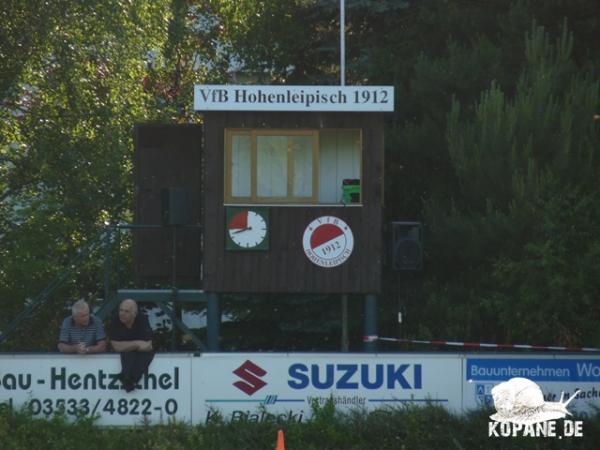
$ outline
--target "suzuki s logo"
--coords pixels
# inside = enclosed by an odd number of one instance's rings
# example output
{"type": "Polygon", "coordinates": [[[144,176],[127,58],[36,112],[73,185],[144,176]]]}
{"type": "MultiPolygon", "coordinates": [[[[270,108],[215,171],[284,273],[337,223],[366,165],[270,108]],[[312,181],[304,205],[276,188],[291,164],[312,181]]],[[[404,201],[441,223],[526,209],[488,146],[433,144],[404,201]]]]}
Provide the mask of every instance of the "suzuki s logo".
{"type": "Polygon", "coordinates": [[[267,373],[266,371],[249,360],[247,360],[239,367],[232,372],[243,380],[232,384],[245,393],[250,396],[265,386],[267,383],[262,380],[258,377],[264,377],[267,373]]]}

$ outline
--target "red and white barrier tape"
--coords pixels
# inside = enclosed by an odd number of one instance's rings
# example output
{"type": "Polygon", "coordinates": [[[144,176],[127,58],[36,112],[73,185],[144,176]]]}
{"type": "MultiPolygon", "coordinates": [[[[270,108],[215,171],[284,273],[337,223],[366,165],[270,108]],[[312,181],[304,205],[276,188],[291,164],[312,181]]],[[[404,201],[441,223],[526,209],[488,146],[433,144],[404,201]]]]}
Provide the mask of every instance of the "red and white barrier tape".
{"type": "Polygon", "coordinates": [[[417,340],[411,339],[389,338],[370,335],[370,336],[363,336],[363,342],[371,342],[382,341],[404,343],[409,343],[442,346],[454,346],[468,348],[477,348],[482,349],[486,348],[499,349],[515,349],[538,350],[565,351],[574,352],[600,352],[600,348],[582,347],[543,346],[538,345],[516,344],[499,344],[485,343],[461,342],[434,340],[417,340]]]}

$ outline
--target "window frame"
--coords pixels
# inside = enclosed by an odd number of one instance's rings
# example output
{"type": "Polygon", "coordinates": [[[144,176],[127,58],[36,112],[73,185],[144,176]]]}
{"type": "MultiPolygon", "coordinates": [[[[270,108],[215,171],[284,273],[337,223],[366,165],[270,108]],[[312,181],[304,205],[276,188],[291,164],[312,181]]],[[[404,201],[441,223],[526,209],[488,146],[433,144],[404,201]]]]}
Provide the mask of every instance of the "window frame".
{"type": "MultiPolygon", "coordinates": [[[[320,135],[321,129],[289,129],[283,128],[279,129],[247,128],[225,128],[224,133],[224,204],[254,204],[258,205],[265,204],[315,205],[316,206],[333,204],[329,202],[319,204],[320,156],[320,135]],[[312,136],[312,197],[295,197],[288,193],[293,193],[294,179],[294,158],[289,155],[287,159],[287,187],[288,197],[258,197],[257,192],[258,185],[257,142],[257,136],[312,136]],[[232,196],[232,142],[235,135],[250,136],[251,145],[250,158],[250,196],[232,196]]],[[[328,128],[327,131],[348,131],[353,130],[358,131],[359,139],[359,157],[361,193],[363,182],[363,137],[361,128],[328,128]]],[[[360,207],[364,203],[361,196],[360,207]]]]}

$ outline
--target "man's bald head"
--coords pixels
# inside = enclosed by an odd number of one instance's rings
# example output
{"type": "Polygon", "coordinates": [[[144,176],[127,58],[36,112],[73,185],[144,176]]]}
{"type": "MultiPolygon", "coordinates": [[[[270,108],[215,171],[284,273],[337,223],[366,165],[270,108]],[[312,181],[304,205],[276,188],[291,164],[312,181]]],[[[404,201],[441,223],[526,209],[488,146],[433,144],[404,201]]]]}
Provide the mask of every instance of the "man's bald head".
{"type": "Polygon", "coordinates": [[[136,302],[132,299],[126,299],[121,302],[119,309],[119,318],[122,323],[130,329],[138,313],[138,307],[136,302]]]}

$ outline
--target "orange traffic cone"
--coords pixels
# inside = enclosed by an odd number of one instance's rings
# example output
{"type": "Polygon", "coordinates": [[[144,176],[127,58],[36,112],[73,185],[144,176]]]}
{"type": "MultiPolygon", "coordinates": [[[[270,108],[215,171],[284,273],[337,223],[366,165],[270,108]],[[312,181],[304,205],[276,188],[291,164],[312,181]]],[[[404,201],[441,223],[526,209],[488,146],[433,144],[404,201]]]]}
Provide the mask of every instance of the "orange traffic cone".
{"type": "Polygon", "coordinates": [[[277,441],[277,445],[275,450],[285,450],[284,437],[283,429],[278,431],[277,441]]]}

